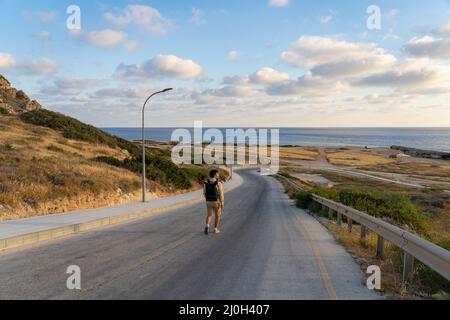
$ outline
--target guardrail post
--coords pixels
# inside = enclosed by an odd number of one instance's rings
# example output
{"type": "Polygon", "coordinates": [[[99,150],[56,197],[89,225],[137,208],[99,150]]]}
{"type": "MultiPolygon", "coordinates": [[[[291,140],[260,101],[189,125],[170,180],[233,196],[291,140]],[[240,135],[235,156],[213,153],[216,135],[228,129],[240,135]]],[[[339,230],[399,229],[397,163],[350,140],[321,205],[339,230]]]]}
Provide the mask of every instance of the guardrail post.
{"type": "Polygon", "coordinates": [[[329,209],[329,215],[328,216],[330,220],[333,220],[334,214],[333,210],[330,208],[329,209]]]}
{"type": "Polygon", "coordinates": [[[414,257],[406,252],[404,252],[403,274],[403,283],[407,283],[410,275],[413,270],[414,266],[414,257]]]}
{"type": "Polygon", "coordinates": [[[342,215],[339,211],[337,214],[337,222],[339,226],[342,224],[342,215]]]}
{"type": "Polygon", "coordinates": [[[351,234],[353,225],[353,221],[352,219],[347,217],[348,228],[348,232],[350,232],[351,234]]]}
{"type": "Polygon", "coordinates": [[[384,239],[379,235],[377,235],[377,249],[376,256],[381,259],[382,258],[383,258],[384,239]]]}
{"type": "Polygon", "coordinates": [[[363,225],[361,225],[361,232],[360,237],[363,241],[364,240],[367,238],[367,230],[365,226],[363,225]]]}

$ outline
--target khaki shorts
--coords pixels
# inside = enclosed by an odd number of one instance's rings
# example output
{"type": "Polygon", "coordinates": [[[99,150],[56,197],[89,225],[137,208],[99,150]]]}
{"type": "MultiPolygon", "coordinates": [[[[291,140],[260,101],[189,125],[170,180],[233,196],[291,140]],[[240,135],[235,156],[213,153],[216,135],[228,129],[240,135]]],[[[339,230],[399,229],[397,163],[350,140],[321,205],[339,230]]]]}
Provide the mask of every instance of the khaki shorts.
{"type": "Polygon", "coordinates": [[[207,212],[208,216],[216,215],[220,216],[222,213],[220,202],[206,202],[207,208],[207,212]]]}

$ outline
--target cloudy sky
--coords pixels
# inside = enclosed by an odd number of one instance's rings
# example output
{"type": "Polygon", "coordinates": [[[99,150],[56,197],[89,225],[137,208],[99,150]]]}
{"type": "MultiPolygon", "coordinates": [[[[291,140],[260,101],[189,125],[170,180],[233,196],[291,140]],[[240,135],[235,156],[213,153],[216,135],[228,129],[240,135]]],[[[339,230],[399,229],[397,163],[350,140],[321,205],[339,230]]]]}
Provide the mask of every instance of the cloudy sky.
{"type": "Polygon", "coordinates": [[[244,0],[66,1],[24,1],[0,0],[0,71],[17,87],[22,89],[49,109],[65,113],[100,127],[139,127],[141,106],[148,93],[172,86],[174,91],[154,99],[148,111],[147,122],[154,127],[192,126],[195,120],[202,120],[205,126],[235,127],[239,126],[290,127],[335,127],[450,126],[450,0],[411,1],[395,0],[350,0],[244,0]],[[81,9],[81,30],[72,30],[67,27],[67,8],[73,3],[81,9]],[[374,22],[367,10],[371,4],[380,7],[380,29],[368,28],[367,21],[374,22]]]}

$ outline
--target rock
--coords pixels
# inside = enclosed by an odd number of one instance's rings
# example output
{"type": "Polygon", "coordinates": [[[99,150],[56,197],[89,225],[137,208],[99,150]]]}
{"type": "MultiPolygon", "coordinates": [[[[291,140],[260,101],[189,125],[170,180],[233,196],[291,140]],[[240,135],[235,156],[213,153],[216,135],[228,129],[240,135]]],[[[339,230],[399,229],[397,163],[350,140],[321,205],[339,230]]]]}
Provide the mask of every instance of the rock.
{"type": "Polygon", "coordinates": [[[10,82],[4,77],[0,74],[0,106],[7,111],[12,114],[19,114],[40,109],[43,107],[36,101],[30,99],[24,91],[12,88],[10,82]]]}
{"type": "Polygon", "coordinates": [[[21,90],[20,90],[16,92],[16,99],[29,101],[30,100],[28,96],[21,90]]]}
{"type": "Polygon", "coordinates": [[[437,151],[429,150],[425,150],[419,149],[400,146],[391,146],[392,151],[393,150],[398,150],[402,152],[404,154],[415,157],[419,157],[431,159],[450,160],[450,153],[446,152],[437,151]]]}
{"type": "Polygon", "coordinates": [[[7,89],[11,88],[10,82],[4,77],[1,74],[0,77],[0,89],[7,89]]]}

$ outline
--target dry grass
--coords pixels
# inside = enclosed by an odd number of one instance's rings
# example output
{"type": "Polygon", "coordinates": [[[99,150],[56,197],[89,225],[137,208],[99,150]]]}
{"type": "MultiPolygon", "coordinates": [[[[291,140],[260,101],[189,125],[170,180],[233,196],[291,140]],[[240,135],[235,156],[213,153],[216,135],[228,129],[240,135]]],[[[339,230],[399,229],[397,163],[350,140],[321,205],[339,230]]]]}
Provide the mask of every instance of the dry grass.
{"type": "Polygon", "coordinates": [[[0,116],[0,220],[12,219],[54,213],[64,212],[77,209],[97,207],[127,202],[134,200],[140,187],[139,176],[123,169],[113,167],[90,160],[95,157],[101,155],[123,158],[127,156],[127,152],[119,149],[114,149],[100,145],[70,140],[66,139],[56,131],[23,123],[15,117],[7,116],[0,116]]]}
{"type": "Polygon", "coordinates": [[[284,159],[295,160],[299,160],[314,161],[318,160],[319,154],[317,150],[312,148],[296,147],[280,147],[280,158],[284,159]]]}
{"type": "Polygon", "coordinates": [[[347,225],[344,224],[340,226],[336,223],[323,219],[319,219],[330,231],[335,237],[338,242],[345,247],[348,252],[356,259],[360,266],[363,273],[366,273],[367,267],[371,265],[376,265],[380,267],[381,271],[381,292],[390,294],[394,293],[398,298],[407,299],[415,298],[411,289],[404,286],[402,282],[401,259],[400,251],[394,246],[385,241],[384,251],[382,260],[376,257],[376,247],[377,239],[375,233],[369,233],[365,240],[360,239],[360,226],[354,224],[352,233],[348,232],[347,225]]]}
{"type": "Polygon", "coordinates": [[[334,153],[328,153],[327,158],[330,163],[334,165],[345,166],[368,166],[388,164],[395,162],[395,161],[389,158],[381,156],[362,153],[352,152],[338,152],[334,153]]]}
{"type": "Polygon", "coordinates": [[[450,162],[446,161],[427,160],[417,159],[410,159],[405,162],[394,162],[385,164],[381,164],[369,167],[365,167],[361,168],[373,171],[395,173],[402,174],[406,174],[410,176],[414,176],[424,178],[433,178],[437,179],[442,178],[446,178],[450,179],[450,162]]]}

